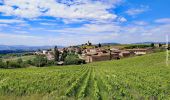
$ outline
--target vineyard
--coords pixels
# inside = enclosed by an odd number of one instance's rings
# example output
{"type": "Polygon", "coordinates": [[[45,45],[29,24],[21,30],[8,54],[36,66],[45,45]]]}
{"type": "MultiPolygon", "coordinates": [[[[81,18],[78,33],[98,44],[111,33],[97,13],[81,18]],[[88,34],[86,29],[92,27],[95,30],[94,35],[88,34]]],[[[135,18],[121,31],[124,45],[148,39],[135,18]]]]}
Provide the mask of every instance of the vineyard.
{"type": "Polygon", "coordinates": [[[110,61],[90,63],[90,64],[70,66],[59,66],[61,67],[54,66],[52,67],[34,68],[6,69],[0,69],[0,100],[8,98],[8,99],[37,100],[68,100],[82,99],[87,100],[120,100],[143,99],[141,100],[149,99],[153,100],[162,99],[170,99],[170,66],[166,66],[165,59],[165,52],[149,54],[148,55],[136,57],[110,61]]]}

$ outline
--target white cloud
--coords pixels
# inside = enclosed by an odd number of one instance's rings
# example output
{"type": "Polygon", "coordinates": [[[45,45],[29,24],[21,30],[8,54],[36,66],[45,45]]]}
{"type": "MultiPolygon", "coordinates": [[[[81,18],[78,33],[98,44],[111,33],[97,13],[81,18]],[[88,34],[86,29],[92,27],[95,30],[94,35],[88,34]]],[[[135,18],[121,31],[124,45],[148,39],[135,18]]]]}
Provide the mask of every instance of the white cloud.
{"type": "Polygon", "coordinates": [[[54,23],[50,23],[42,22],[39,24],[49,26],[53,25],[53,26],[58,24],[54,23]]]}
{"type": "Polygon", "coordinates": [[[23,27],[27,27],[31,25],[27,23],[20,23],[15,26],[23,27]]]}
{"type": "MultiPolygon", "coordinates": [[[[42,24],[39,26],[32,27],[35,25],[28,27],[24,28],[21,26],[30,26],[23,20],[15,19],[11,19],[7,20],[3,19],[0,20],[0,26],[4,26],[12,23],[18,23],[15,25],[20,27],[14,27],[15,31],[12,32],[17,33],[24,33],[22,34],[10,34],[0,33],[0,44],[12,44],[35,45],[69,45],[80,44],[88,41],[89,40],[94,43],[105,42],[118,42],[123,43],[149,41],[164,41],[164,37],[165,33],[170,33],[170,24],[162,25],[155,25],[157,26],[151,25],[143,21],[137,21],[129,22],[125,25],[120,25],[120,22],[126,22],[127,20],[126,18],[118,16],[116,14],[108,12],[108,9],[113,8],[122,0],[106,0],[108,1],[102,0],[78,0],[74,1],[70,0],[70,3],[64,4],[65,0],[61,0],[63,3],[59,3],[54,0],[5,0],[5,5],[0,5],[0,11],[7,15],[15,16],[23,18],[32,18],[28,21],[33,21],[37,24],[42,24]],[[84,22],[86,23],[79,27],[68,26],[65,24],[76,23],[80,23],[84,22]],[[58,18],[64,22],[64,27],[59,26],[56,27],[58,24],[56,20],[58,18]],[[41,19],[40,15],[41,16],[46,16],[57,17],[51,20],[47,19],[41,19]],[[43,25],[54,25],[54,27],[40,27],[43,25]],[[33,35],[23,35],[29,32],[33,35]],[[11,7],[16,5],[16,8],[11,7]],[[88,24],[85,22],[88,21],[88,24]],[[113,21],[116,20],[117,22],[113,21]],[[26,30],[28,31],[21,31],[26,30]]],[[[148,7],[142,6],[137,9],[129,9],[126,13],[133,16],[144,12],[148,10],[148,7]]],[[[154,22],[161,23],[166,23],[170,20],[168,19],[159,19],[154,22]]]]}
{"type": "Polygon", "coordinates": [[[49,30],[49,32],[61,33],[60,34],[60,36],[62,36],[64,40],[68,42],[68,43],[68,44],[72,44],[72,41],[76,42],[73,44],[80,44],[89,40],[93,42],[94,43],[102,42],[106,42],[111,41],[111,42],[130,43],[139,42],[154,41],[156,42],[165,41],[165,34],[170,33],[170,24],[168,25],[149,25],[149,23],[144,23],[143,21],[139,21],[135,23],[138,23],[139,25],[132,23],[126,26],[122,26],[114,24],[85,24],[84,26],[77,28],[66,28],[58,30],[49,30]],[[69,42],[67,41],[71,41],[69,42]]]}
{"type": "Polygon", "coordinates": [[[76,23],[81,23],[87,21],[83,19],[63,19],[63,21],[65,24],[76,23]]]}
{"type": "Polygon", "coordinates": [[[118,20],[120,22],[126,22],[127,20],[127,19],[123,17],[119,17],[118,20]]]}
{"type": "Polygon", "coordinates": [[[134,21],[133,23],[137,25],[148,25],[148,23],[144,21],[134,21]]]}
{"type": "Polygon", "coordinates": [[[23,38],[21,39],[30,38],[35,38],[36,39],[41,37],[39,37],[28,35],[20,35],[12,34],[0,33],[0,37],[1,39],[4,38],[8,39],[9,38],[21,38],[19,39],[23,38]]]}
{"type": "Polygon", "coordinates": [[[127,14],[133,16],[146,12],[149,8],[150,7],[141,5],[140,8],[132,8],[126,11],[127,14]]]}
{"type": "Polygon", "coordinates": [[[166,24],[170,24],[170,18],[161,18],[163,19],[158,19],[154,21],[157,23],[161,23],[166,24]]]}
{"type": "Polygon", "coordinates": [[[74,19],[80,18],[89,19],[96,19],[105,20],[110,19],[114,19],[118,16],[116,14],[110,13],[106,10],[112,8],[122,0],[106,0],[107,2],[98,1],[88,0],[75,0],[69,2],[68,4],[68,0],[66,4],[65,5],[63,0],[62,1],[62,3],[56,2],[56,0],[4,0],[4,5],[1,5],[0,8],[0,12],[4,13],[6,15],[12,15],[24,18],[33,18],[41,16],[50,16],[59,18],[74,19]]]}
{"type": "Polygon", "coordinates": [[[106,42],[110,42],[129,43],[139,42],[154,41],[156,42],[165,41],[165,34],[166,34],[170,33],[170,24],[162,25],[148,25],[144,26],[131,24],[126,26],[122,26],[114,24],[85,24],[84,26],[77,28],[65,28],[57,30],[50,30],[47,35],[46,32],[45,32],[41,34],[31,35],[21,34],[10,34],[0,33],[0,44],[9,44],[14,45],[12,44],[29,45],[72,45],[84,43],[88,41],[89,40],[93,43],[106,42]],[[50,34],[52,31],[56,33],[58,34],[50,34]]]}
{"type": "Polygon", "coordinates": [[[81,34],[87,34],[88,35],[93,34],[97,35],[101,33],[109,33],[118,32],[116,31],[120,30],[120,26],[112,24],[86,24],[82,26],[77,28],[67,28],[55,30],[47,30],[51,32],[63,33],[67,33],[70,34],[68,33],[81,34]]]}
{"type": "Polygon", "coordinates": [[[14,34],[0,33],[0,41],[1,39],[0,43],[6,45],[17,45],[15,44],[24,45],[34,45],[35,42],[35,45],[39,45],[40,43],[40,46],[43,40],[43,38],[39,36],[24,35],[19,34],[21,35],[14,34]]]}
{"type": "Polygon", "coordinates": [[[0,22],[0,27],[7,27],[9,25],[7,24],[2,23],[2,25],[0,22]]]}
{"type": "Polygon", "coordinates": [[[15,33],[20,34],[25,34],[30,33],[28,31],[18,30],[14,31],[15,33]]]}
{"type": "Polygon", "coordinates": [[[0,19],[0,23],[5,23],[9,24],[12,23],[24,23],[26,21],[14,19],[0,19]]]}

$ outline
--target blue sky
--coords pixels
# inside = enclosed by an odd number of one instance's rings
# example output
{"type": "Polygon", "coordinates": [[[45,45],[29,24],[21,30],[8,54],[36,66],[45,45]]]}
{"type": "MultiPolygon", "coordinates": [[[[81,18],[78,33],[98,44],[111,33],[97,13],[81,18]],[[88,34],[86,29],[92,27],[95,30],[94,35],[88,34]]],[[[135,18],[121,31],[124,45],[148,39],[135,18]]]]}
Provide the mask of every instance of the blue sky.
{"type": "Polygon", "coordinates": [[[89,39],[92,43],[110,42],[127,43],[143,42],[150,41],[161,42],[165,41],[165,36],[170,34],[170,7],[169,9],[170,0],[0,0],[0,44],[3,45],[63,45],[65,46],[86,43],[89,39]]]}

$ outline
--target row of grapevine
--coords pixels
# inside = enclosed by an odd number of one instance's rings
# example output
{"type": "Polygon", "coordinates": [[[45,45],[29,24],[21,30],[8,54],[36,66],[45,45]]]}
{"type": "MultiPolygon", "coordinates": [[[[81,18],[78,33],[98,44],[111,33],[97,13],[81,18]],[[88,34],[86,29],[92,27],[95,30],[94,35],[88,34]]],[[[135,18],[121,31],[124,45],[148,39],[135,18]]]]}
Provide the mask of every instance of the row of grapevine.
{"type": "Polygon", "coordinates": [[[76,96],[79,86],[81,86],[81,83],[84,79],[88,73],[89,70],[87,68],[86,72],[85,70],[83,74],[82,72],[82,75],[76,79],[77,80],[70,85],[72,86],[68,88],[65,94],[68,96],[76,96]]]}
{"type": "Polygon", "coordinates": [[[3,100],[1,96],[11,96],[11,97],[15,96],[17,97],[34,96],[36,93],[40,99],[45,100],[73,100],[77,99],[94,100],[114,100],[112,99],[119,100],[136,100],[140,99],[145,100],[145,99],[156,100],[170,100],[170,67],[165,66],[163,53],[159,53],[161,54],[156,54],[143,56],[139,57],[129,58],[117,61],[96,62],[91,64],[72,66],[63,66],[59,67],[59,66],[39,68],[33,68],[11,69],[0,69],[0,95],[0,100],[3,100]],[[147,59],[153,59],[150,61],[147,59]]]}
{"type": "Polygon", "coordinates": [[[92,78],[94,85],[94,91],[93,95],[95,100],[101,100],[101,97],[98,84],[97,83],[97,78],[96,80],[95,76],[96,78],[94,69],[93,67],[92,74],[92,78]]]}
{"type": "Polygon", "coordinates": [[[86,96],[86,93],[89,79],[91,74],[91,70],[90,69],[92,68],[90,68],[87,76],[82,84],[82,85],[78,94],[78,98],[82,98],[86,96]]]}

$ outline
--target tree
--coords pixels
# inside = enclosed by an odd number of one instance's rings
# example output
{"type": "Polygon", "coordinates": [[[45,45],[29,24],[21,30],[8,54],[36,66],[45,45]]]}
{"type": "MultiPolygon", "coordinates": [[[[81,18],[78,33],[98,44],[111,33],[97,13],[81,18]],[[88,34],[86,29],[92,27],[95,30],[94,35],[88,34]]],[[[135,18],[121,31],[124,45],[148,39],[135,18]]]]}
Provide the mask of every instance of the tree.
{"type": "Polygon", "coordinates": [[[27,64],[32,65],[33,65],[32,59],[31,61],[30,59],[26,61],[27,64]]]}
{"type": "Polygon", "coordinates": [[[67,55],[67,58],[66,56],[64,63],[67,65],[77,64],[75,65],[79,64],[84,64],[86,62],[84,60],[80,59],[79,59],[78,55],[72,53],[72,54],[67,55]]]}
{"type": "Polygon", "coordinates": [[[162,45],[163,44],[159,43],[159,47],[162,47],[162,45]]]}
{"type": "Polygon", "coordinates": [[[60,54],[56,45],[54,48],[54,57],[55,61],[59,61],[59,56],[60,54]]]}
{"type": "Polygon", "coordinates": [[[20,57],[17,61],[17,63],[22,64],[23,62],[23,61],[20,57]]]}
{"type": "Polygon", "coordinates": [[[7,67],[6,63],[3,62],[1,58],[0,61],[0,68],[6,68],[7,67]]]}
{"type": "Polygon", "coordinates": [[[63,52],[61,56],[61,59],[59,60],[64,61],[68,53],[66,49],[64,47],[63,52]]]}
{"type": "Polygon", "coordinates": [[[88,41],[87,45],[90,46],[92,45],[92,43],[88,41]]]}
{"type": "Polygon", "coordinates": [[[18,63],[13,61],[9,61],[8,66],[8,68],[21,68],[23,66],[18,63]]]}
{"type": "Polygon", "coordinates": [[[111,61],[112,57],[111,50],[109,48],[109,58],[111,61]]]}
{"type": "Polygon", "coordinates": [[[45,56],[41,55],[37,55],[33,60],[33,65],[37,66],[38,67],[42,67],[46,65],[47,65],[47,58],[45,56]]]}
{"type": "Polygon", "coordinates": [[[154,47],[154,43],[151,43],[151,47],[154,47]]]}
{"type": "Polygon", "coordinates": [[[98,45],[99,49],[101,46],[100,42],[98,45]]]}
{"type": "Polygon", "coordinates": [[[79,48],[78,47],[77,54],[82,54],[82,50],[83,49],[79,48]]]}

